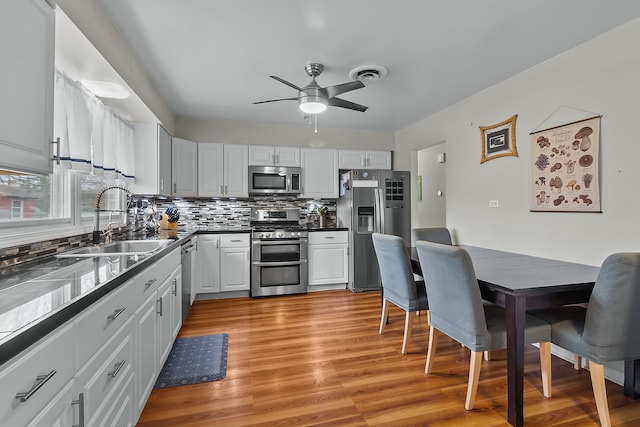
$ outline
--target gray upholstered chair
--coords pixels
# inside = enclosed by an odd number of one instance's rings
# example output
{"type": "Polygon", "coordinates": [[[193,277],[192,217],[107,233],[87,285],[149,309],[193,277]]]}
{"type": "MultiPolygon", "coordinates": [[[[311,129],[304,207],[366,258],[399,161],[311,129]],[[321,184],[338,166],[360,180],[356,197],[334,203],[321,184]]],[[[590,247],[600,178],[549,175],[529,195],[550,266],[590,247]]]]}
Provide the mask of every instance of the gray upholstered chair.
{"type": "MultiPolygon", "coordinates": [[[[483,302],[471,258],[463,248],[418,240],[416,245],[425,280],[430,310],[430,328],[429,345],[425,368],[426,374],[430,373],[437,344],[438,334],[442,332],[471,350],[470,369],[465,407],[468,411],[473,408],[478,384],[483,352],[506,348],[506,330],[504,310],[496,305],[483,302]]],[[[551,332],[549,324],[534,317],[527,315],[525,329],[525,343],[540,343],[540,351],[543,391],[545,396],[549,396],[551,372],[550,341],[551,332]]]]}
{"type": "Polygon", "coordinates": [[[416,283],[413,278],[412,269],[407,249],[404,240],[399,236],[374,233],[372,237],[381,277],[383,296],[383,302],[379,333],[382,334],[389,315],[389,302],[406,311],[403,343],[401,352],[405,355],[411,332],[413,317],[422,310],[429,310],[423,281],[416,283]]]}
{"type": "Polygon", "coordinates": [[[640,305],[640,253],[619,253],[608,256],[603,263],[587,307],[572,306],[532,311],[531,314],[551,323],[551,342],[588,360],[591,378],[597,409],[602,427],[611,425],[604,378],[604,363],[613,361],[634,360],[640,359],[640,328],[638,324],[637,310],[640,305]]]}
{"type": "Polygon", "coordinates": [[[452,245],[452,241],[450,233],[448,229],[444,227],[431,227],[427,228],[412,228],[412,236],[414,243],[421,240],[448,245],[452,245]]]}

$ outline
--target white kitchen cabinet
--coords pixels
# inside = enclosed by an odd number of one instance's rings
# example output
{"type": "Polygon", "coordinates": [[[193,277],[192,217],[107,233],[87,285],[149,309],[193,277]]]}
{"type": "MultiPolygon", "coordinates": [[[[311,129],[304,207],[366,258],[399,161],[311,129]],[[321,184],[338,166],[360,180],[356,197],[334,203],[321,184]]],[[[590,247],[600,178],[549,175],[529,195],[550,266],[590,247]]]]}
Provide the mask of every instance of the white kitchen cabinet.
{"type": "MultiPolygon", "coordinates": [[[[0,415],[3,425],[12,426],[24,426],[42,411],[47,412],[42,416],[48,420],[66,416],[69,408],[65,409],[56,404],[54,409],[50,408],[51,402],[57,399],[59,392],[71,382],[75,371],[75,338],[73,321],[51,333],[32,348],[17,356],[10,362],[4,365],[0,370],[0,415]],[[21,399],[15,398],[18,393],[24,394],[21,399]]],[[[71,399],[66,403],[70,405],[71,399]]]]}
{"type": "Polygon", "coordinates": [[[348,266],[348,231],[315,231],[309,233],[308,252],[308,263],[309,285],[308,290],[312,291],[332,289],[345,289],[347,284],[349,275],[348,266]]]}
{"type": "Polygon", "coordinates": [[[255,145],[249,145],[249,165],[272,166],[281,166],[300,167],[300,148],[298,147],[271,146],[255,145]]]}
{"type": "Polygon", "coordinates": [[[199,270],[197,275],[199,281],[196,291],[200,294],[207,294],[232,291],[248,291],[250,287],[250,233],[230,233],[228,234],[206,234],[198,236],[198,249],[197,254],[199,270]]]}
{"type": "Polygon", "coordinates": [[[198,143],[198,196],[203,197],[248,197],[248,146],[239,144],[198,143]]]}
{"type": "Polygon", "coordinates": [[[197,183],[198,185],[198,169],[197,152],[198,144],[188,140],[174,137],[172,140],[172,162],[171,166],[172,176],[172,193],[174,196],[187,197],[194,197],[198,196],[197,183]]]}
{"type": "Polygon", "coordinates": [[[64,386],[62,390],[52,399],[40,413],[25,426],[30,427],[71,426],[84,425],[78,421],[80,414],[80,407],[83,403],[82,398],[75,393],[75,381],[72,380],[64,386]]]}
{"type": "Polygon", "coordinates": [[[198,236],[198,245],[197,249],[198,269],[197,278],[198,282],[196,287],[199,294],[206,293],[216,293],[220,292],[220,234],[205,234],[198,236]]]}
{"type": "Polygon", "coordinates": [[[54,61],[55,17],[53,8],[44,0],[3,0],[0,4],[0,52],[2,52],[2,66],[0,70],[0,115],[2,122],[0,129],[0,169],[13,169],[36,173],[50,173],[52,169],[53,109],[54,99],[54,61]]]}
{"type": "Polygon", "coordinates": [[[392,160],[390,151],[376,151],[354,150],[340,150],[339,151],[339,169],[364,169],[387,170],[392,170],[392,160]]]}
{"type": "Polygon", "coordinates": [[[172,160],[172,137],[161,125],[154,123],[136,123],[134,129],[135,151],[136,165],[135,182],[132,186],[132,190],[135,194],[150,195],[171,195],[172,191],[172,170],[171,166],[172,160]]]}
{"type": "Polygon", "coordinates": [[[250,289],[250,238],[249,234],[226,234],[221,235],[220,266],[220,284],[222,292],[239,290],[244,291],[250,289]]]}
{"type": "Polygon", "coordinates": [[[303,187],[300,197],[305,198],[338,198],[338,183],[339,179],[338,156],[338,149],[301,148],[302,183],[303,187]]]}

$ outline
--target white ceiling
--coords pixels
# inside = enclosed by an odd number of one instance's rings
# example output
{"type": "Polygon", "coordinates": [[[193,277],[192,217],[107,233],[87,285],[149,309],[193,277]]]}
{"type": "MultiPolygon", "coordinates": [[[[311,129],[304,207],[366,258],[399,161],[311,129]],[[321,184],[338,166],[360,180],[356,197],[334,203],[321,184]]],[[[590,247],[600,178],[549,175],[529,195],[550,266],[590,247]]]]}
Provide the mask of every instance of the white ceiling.
{"type": "Polygon", "coordinates": [[[640,0],[337,0],[101,0],[117,27],[129,41],[157,87],[177,116],[301,124],[305,123],[295,101],[252,105],[255,101],[298,96],[295,90],[268,77],[271,73],[302,87],[310,81],[304,70],[305,63],[320,62],[327,68],[317,81],[323,87],[348,81],[350,69],[367,64],[382,65],[389,70],[388,76],[361,89],[343,94],[341,98],[368,106],[365,114],[332,106],[318,118],[322,126],[389,131],[395,131],[617,26],[640,16],[640,0]]]}

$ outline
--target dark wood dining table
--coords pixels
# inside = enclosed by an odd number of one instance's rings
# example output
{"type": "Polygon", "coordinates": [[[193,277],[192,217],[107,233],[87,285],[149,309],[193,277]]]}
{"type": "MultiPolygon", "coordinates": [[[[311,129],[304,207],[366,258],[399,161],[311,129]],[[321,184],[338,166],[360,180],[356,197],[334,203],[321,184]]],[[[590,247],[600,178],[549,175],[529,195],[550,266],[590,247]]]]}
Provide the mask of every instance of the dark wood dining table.
{"type": "MultiPolygon", "coordinates": [[[[522,426],[524,422],[523,409],[524,367],[524,331],[525,317],[527,310],[588,302],[599,271],[598,267],[466,245],[458,245],[468,252],[472,260],[483,299],[504,307],[507,327],[508,404],[508,422],[514,426],[522,426]]],[[[640,360],[625,362],[624,394],[636,400],[640,396],[640,360]]],[[[414,274],[423,275],[416,249],[411,247],[411,258],[414,274]]]]}

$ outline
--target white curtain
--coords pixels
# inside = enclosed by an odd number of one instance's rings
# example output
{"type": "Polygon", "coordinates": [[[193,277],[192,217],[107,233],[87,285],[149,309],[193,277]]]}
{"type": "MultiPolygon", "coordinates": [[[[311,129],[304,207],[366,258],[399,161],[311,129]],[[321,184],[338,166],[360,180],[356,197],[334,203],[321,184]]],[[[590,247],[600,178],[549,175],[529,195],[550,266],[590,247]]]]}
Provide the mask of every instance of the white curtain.
{"type": "Polygon", "coordinates": [[[75,82],[56,69],[54,119],[54,136],[60,137],[61,143],[60,151],[62,164],[67,168],[89,171],[93,174],[132,183],[135,175],[134,160],[134,137],[133,128],[89,92],[79,82],[75,82]]]}

